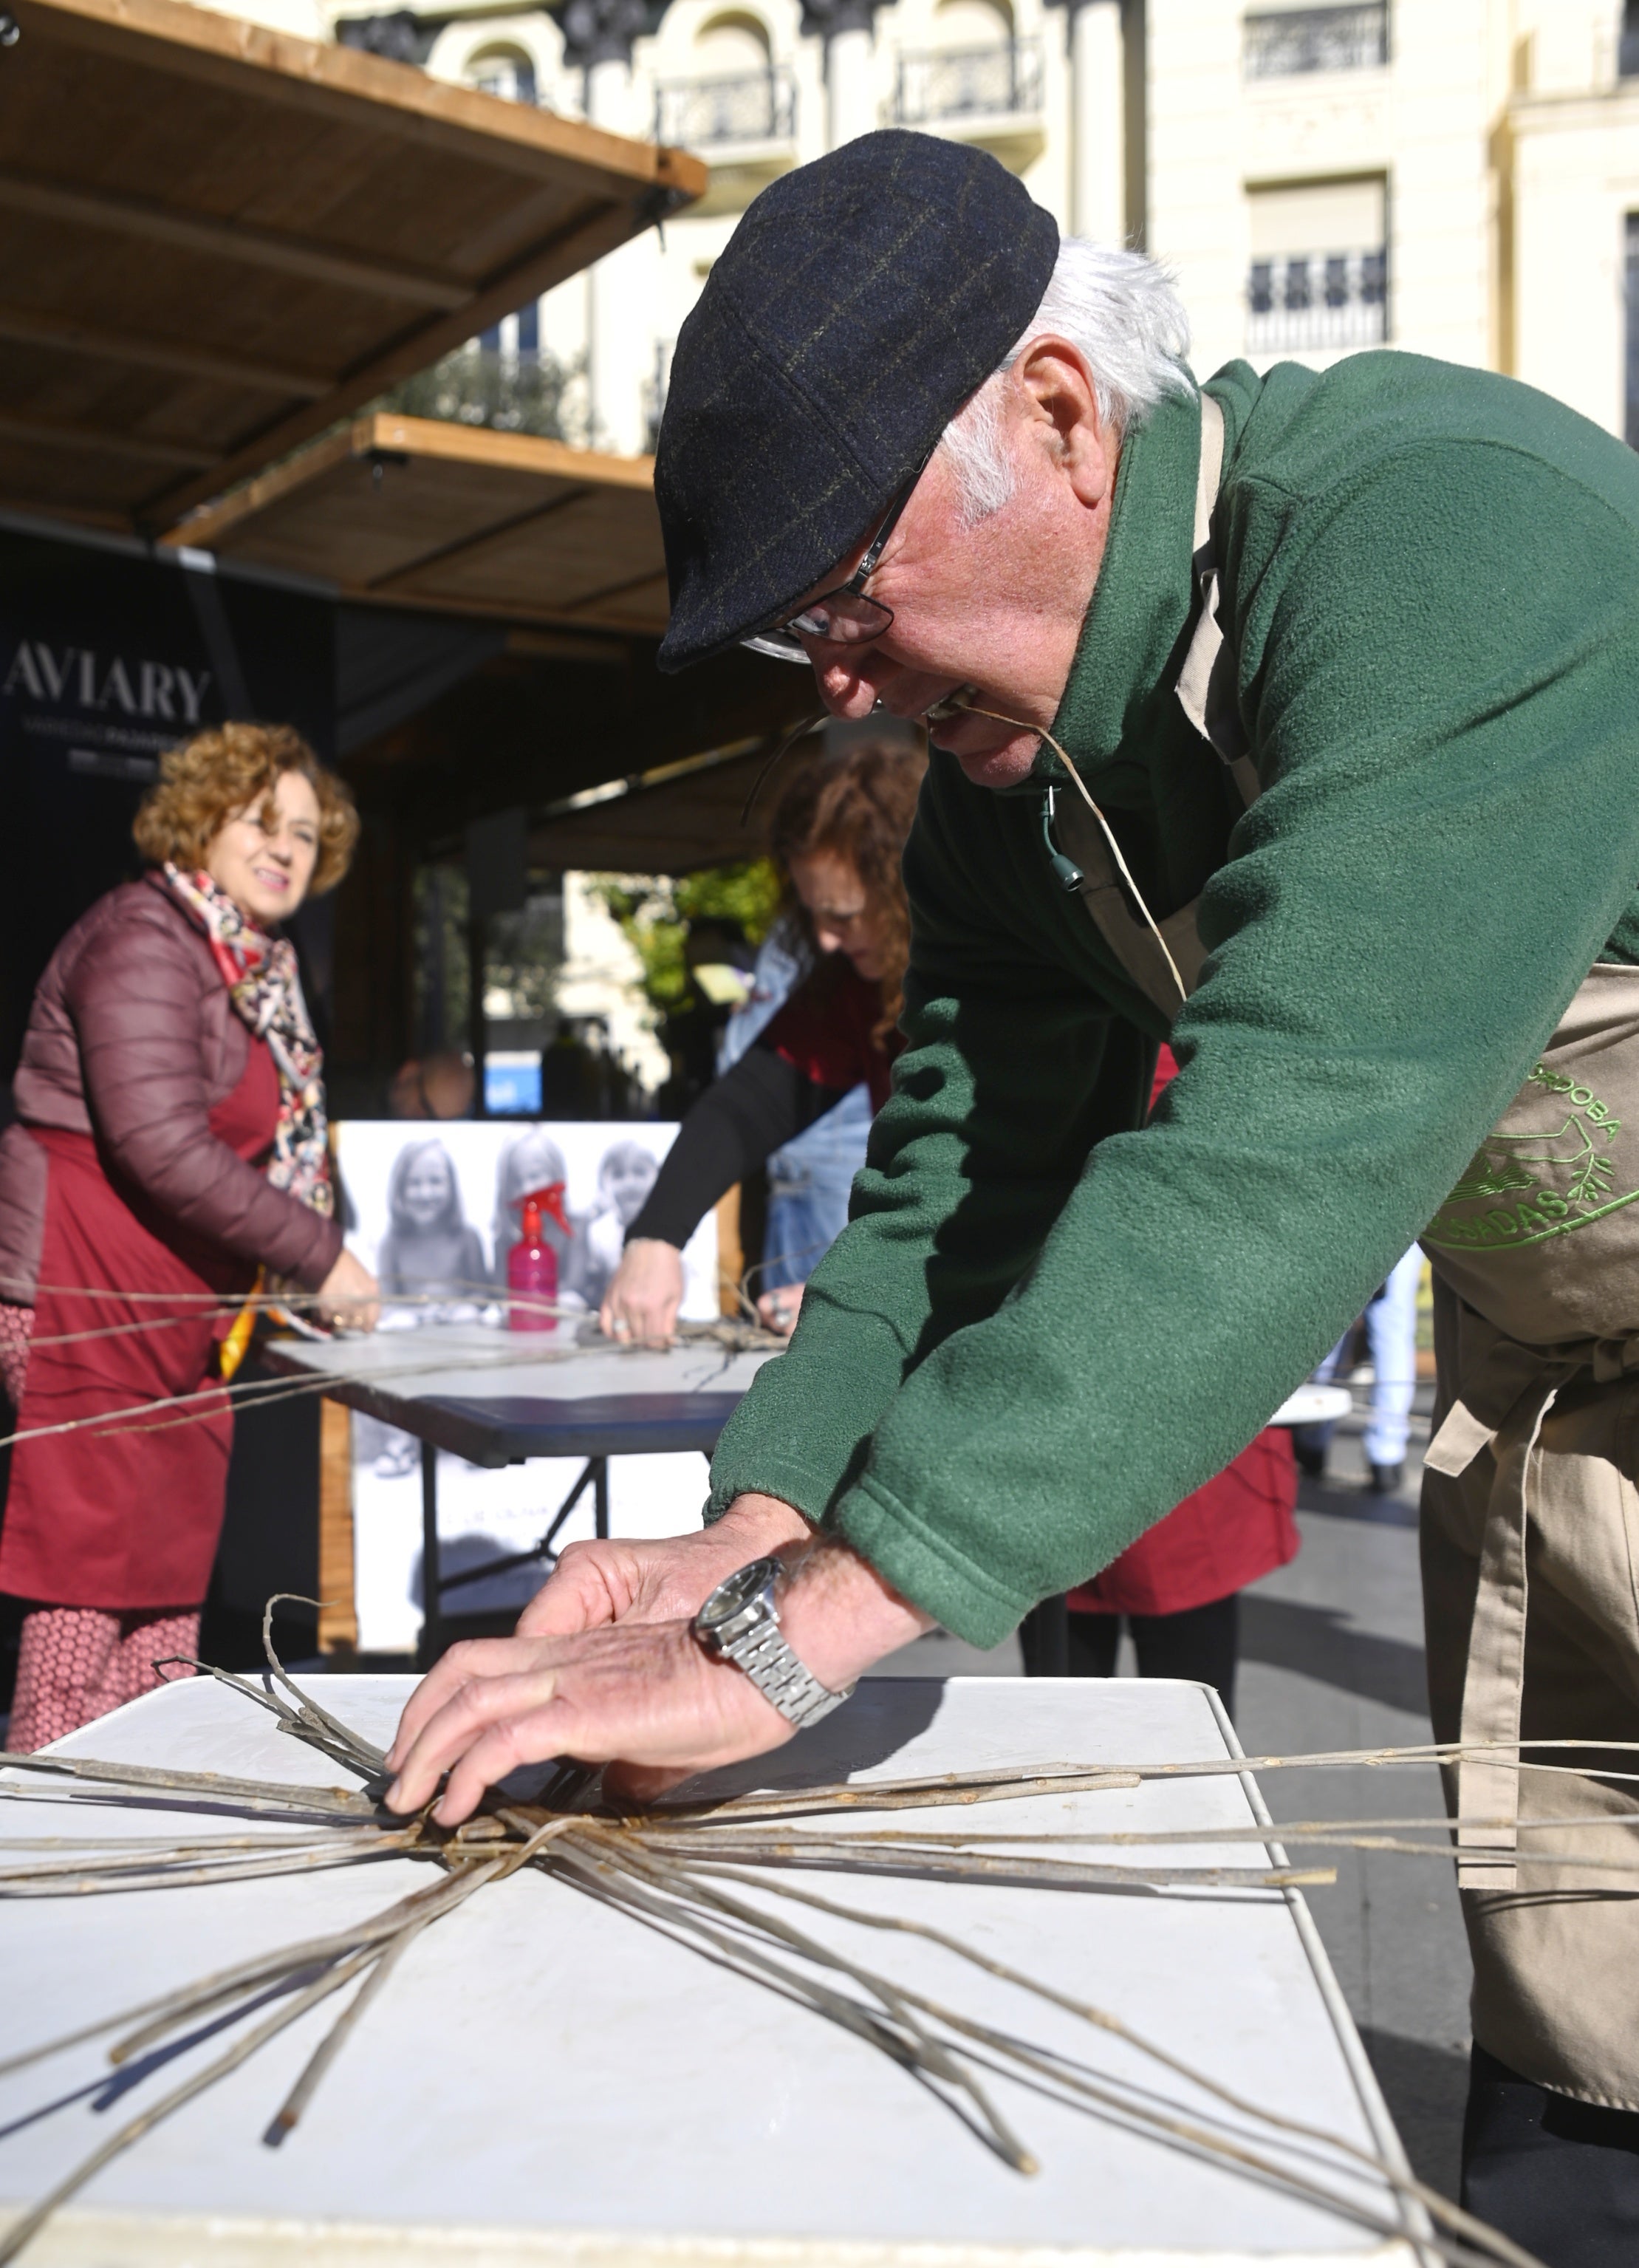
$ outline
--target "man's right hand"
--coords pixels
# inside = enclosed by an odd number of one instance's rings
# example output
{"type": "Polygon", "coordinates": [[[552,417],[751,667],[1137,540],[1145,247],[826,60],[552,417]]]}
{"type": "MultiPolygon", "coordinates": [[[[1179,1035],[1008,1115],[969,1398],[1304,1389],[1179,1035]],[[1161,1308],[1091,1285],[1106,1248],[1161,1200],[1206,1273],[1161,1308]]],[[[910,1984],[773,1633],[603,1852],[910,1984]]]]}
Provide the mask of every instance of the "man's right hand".
{"type": "Polygon", "coordinates": [[[614,1623],[664,1622],[691,1618],[718,1583],[741,1566],[812,1532],[809,1522],[789,1504],[765,1495],[740,1496],[718,1522],[695,1535],[650,1541],[602,1540],[574,1543],[567,1546],[551,1579],[526,1607],[516,1627],[519,1637],[569,1636],[614,1623]]]}
{"type": "Polygon", "coordinates": [[[627,1242],[619,1267],[606,1291],[599,1314],[600,1329],[609,1337],[659,1346],[670,1345],[683,1293],[684,1281],[681,1253],[674,1246],[658,1239],[638,1238],[627,1242]]]}

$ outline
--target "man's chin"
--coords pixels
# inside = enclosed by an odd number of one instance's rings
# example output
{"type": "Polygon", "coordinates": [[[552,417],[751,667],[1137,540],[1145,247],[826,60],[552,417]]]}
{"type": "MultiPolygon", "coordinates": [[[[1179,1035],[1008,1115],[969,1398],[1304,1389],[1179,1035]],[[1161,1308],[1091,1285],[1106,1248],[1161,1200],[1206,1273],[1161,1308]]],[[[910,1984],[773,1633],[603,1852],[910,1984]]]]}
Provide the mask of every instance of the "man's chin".
{"type": "Polygon", "coordinates": [[[964,774],[972,784],[992,791],[1014,787],[1028,778],[1034,764],[1039,744],[1034,736],[1016,735],[998,748],[972,752],[953,751],[964,774]]]}

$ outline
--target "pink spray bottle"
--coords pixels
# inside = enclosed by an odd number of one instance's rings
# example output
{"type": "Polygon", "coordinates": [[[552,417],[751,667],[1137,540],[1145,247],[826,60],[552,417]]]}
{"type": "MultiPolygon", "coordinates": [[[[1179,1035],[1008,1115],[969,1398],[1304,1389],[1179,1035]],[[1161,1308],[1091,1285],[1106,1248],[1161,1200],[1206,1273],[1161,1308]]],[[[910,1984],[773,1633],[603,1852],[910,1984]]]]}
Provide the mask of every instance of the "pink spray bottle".
{"type": "Polygon", "coordinates": [[[542,1235],[541,1211],[543,1206],[567,1235],[573,1233],[561,1203],[565,1185],[560,1181],[522,1196],[522,1235],[508,1253],[507,1273],[510,1291],[529,1296],[526,1303],[521,1300],[509,1304],[509,1328],[515,1331],[548,1331],[556,1329],[559,1318],[542,1310],[556,1300],[558,1286],[556,1252],[542,1235]]]}

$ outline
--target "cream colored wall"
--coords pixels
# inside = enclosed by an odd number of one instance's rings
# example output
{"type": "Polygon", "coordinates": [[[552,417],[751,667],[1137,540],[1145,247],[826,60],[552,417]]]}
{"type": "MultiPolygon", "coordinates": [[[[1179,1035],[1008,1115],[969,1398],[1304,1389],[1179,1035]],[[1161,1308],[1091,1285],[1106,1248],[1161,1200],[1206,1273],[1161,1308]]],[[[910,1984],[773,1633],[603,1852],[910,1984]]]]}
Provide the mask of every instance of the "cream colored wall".
{"type": "MultiPolygon", "coordinates": [[[[1639,209],[1639,85],[1615,78],[1621,0],[1393,0],[1387,66],[1247,81],[1242,65],[1244,7],[1235,0],[1147,0],[1148,247],[1175,270],[1192,320],[1196,367],[1203,372],[1246,350],[1250,188],[1378,175],[1387,186],[1391,347],[1517,372],[1617,432],[1624,426],[1624,218],[1639,209]]],[[[566,405],[572,438],[631,452],[647,442],[658,369],[749,197],[782,171],[833,147],[838,125],[864,129],[891,116],[899,53],[973,40],[993,18],[1043,46],[1043,103],[1028,135],[996,145],[1063,228],[1115,240],[1126,232],[1121,0],[1084,0],[1076,9],[1034,0],[886,0],[871,30],[826,44],[802,32],[799,0],[672,0],[655,34],[636,41],[631,65],[603,64],[591,76],[564,63],[559,26],[546,11],[498,18],[474,5],[442,32],[428,63],[436,76],[463,79],[486,46],[508,45],[530,55],[542,102],[639,136],[653,131],[656,87],[736,67],[711,26],[724,16],[744,20],[796,88],[797,130],[790,144],[724,154],[704,207],[629,246],[542,302],[542,337],[553,352],[584,372],[566,405]]],[[[323,38],[343,11],[337,0],[246,0],[237,11],[276,27],[323,38]]],[[[951,121],[944,130],[984,136],[984,128],[951,121]]]]}
{"type": "Polygon", "coordinates": [[[1625,215],[1639,211],[1639,83],[1604,96],[1525,99],[1514,106],[1517,376],[1564,400],[1609,431],[1623,431],[1625,215]]]}

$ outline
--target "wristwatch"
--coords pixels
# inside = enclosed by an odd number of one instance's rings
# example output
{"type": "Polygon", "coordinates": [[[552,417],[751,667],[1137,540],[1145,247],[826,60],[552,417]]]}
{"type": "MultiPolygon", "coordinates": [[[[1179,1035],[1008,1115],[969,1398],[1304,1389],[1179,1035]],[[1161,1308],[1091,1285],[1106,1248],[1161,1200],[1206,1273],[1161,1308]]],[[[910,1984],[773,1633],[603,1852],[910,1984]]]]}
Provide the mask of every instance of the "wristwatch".
{"type": "Polygon", "coordinates": [[[751,1562],[731,1574],[710,1594],[694,1619],[693,1632],[705,1649],[739,1666],[787,1720],[799,1730],[820,1720],[852,1695],[852,1684],[839,1692],[823,1686],[805,1666],[781,1631],[775,1587],[785,1571],[778,1557],[766,1557],[751,1562]]]}

